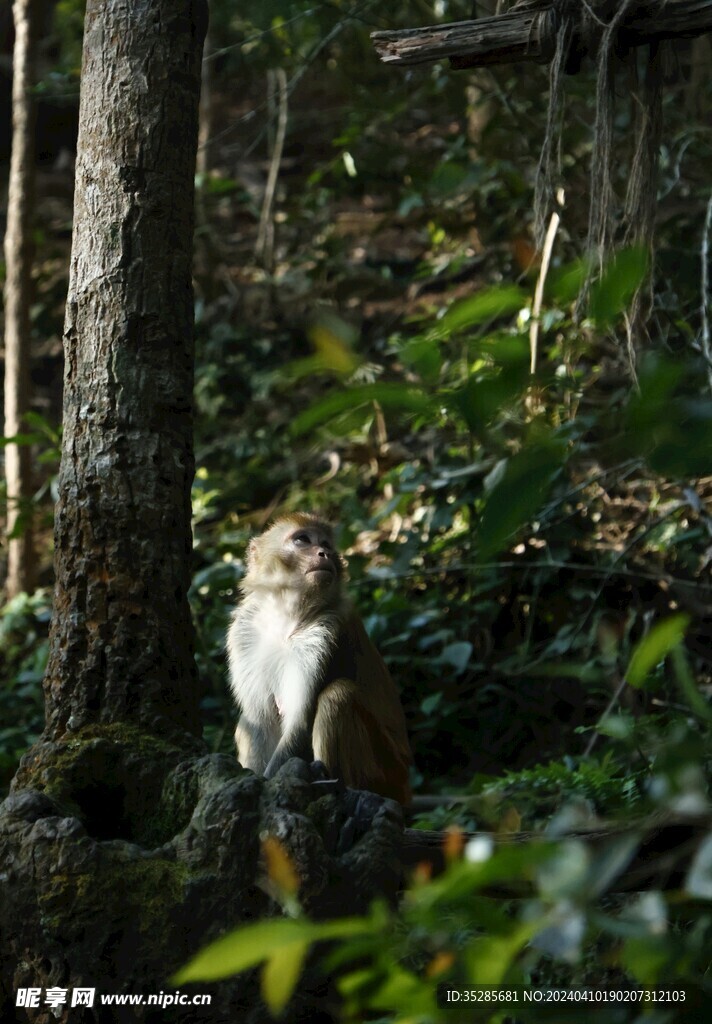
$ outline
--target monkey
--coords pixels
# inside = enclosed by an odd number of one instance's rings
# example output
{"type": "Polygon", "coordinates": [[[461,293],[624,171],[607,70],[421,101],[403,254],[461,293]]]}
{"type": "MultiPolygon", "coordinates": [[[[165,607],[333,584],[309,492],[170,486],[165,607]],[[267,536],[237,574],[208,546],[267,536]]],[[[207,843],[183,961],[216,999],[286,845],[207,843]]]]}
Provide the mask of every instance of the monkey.
{"type": "Polygon", "coordinates": [[[241,712],[235,734],[239,764],[270,779],[291,756],[320,761],[348,787],[368,790],[408,805],[411,795],[407,771],[412,760],[402,706],[394,681],[344,589],[345,565],[336,547],[332,526],[317,515],[298,512],[280,517],[249,545],[245,578],[241,584],[242,600],[234,613],[226,638],[231,688],[241,712]]]}

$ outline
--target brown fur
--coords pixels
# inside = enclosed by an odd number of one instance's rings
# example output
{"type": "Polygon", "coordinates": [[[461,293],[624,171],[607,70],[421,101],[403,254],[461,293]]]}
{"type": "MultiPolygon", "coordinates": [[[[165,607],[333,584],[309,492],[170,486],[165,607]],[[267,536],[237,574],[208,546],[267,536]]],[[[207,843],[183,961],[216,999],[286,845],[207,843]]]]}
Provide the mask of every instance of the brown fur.
{"type": "Polygon", "coordinates": [[[383,660],[368,636],[359,617],[353,611],[341,628],[335,650],[324,674],[324,687],[320,693],[312,739],[315,757],[351,786],[370,790],[396,799],[405,804],[410,802],[411,794],[408,779],[408,768],[412,760],[403,713],[397,689],[383,660]]]}

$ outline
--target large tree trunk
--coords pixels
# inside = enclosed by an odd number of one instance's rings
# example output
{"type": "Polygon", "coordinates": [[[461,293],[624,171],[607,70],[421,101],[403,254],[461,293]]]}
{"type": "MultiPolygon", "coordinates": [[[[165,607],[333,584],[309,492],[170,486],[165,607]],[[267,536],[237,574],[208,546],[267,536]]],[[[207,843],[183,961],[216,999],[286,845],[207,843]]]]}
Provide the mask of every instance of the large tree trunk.
{"type": "MultiPolygon", "coordinates": [[[[23,417],[30,407],[30,317],[32,250],[32,221],[34,205],[34,104],[32,91],[35,83],[36,29],[36,0],[15,0],[13,7],[15,34],[13,61],[12,115],[13,127],[11,161],[8,192],[8,211],[4,245],[6,272],[4,296],[5,306],[5,341],[4,436],[15,436],[23,431],[23,417]]],[[[29,447],[9,443],[5,450],[5,470],[7,501],[7,531],[8,537],[6,595],[10,598],[21,592],[33,589],[35,568],[31,507],[32,487],[31,451],[29,447]],[[18,527],[22,530],[18,536],[11,536],[18,527]]]]}
{"type": "MultiPolygon", "coordinates": [[[[56,597],[46,684],[47,724],[43,740],[24,757],[9,798],[0,807],[0,1020],[82,1024],[127,1021],[265,1020],[252,980],[239,979],[213,988],[214,1004],[201,1014],[191,1005],[128,1010],[101,1004],[107,994],[172,992],[168,977],[202,945],[233,924],[275,908],[263,892],[259,837],[271,833],[287,848],[301,880],[302,905],[319,915],[362,909],[374,896],[396,892],[402,816],[394,803],[319,779],[304,762],[291,762],[269,783],[242,770],[234,758],[208,754],[199,738],[198,694],[187,594],[191,545],[189,494],[193,468],[191,428],[192,332],[191,254],[201,48],[205,27],[205,0],[89,0],[86,17],[71,277],[66,319],[64,438],[56,530],[56,597]],[[71,999],[79,985],[97,989],[94,1007],[71,1008],[71,999]],[[55,1015],[43,1000],[50,985],[67,990],[67,1001],[55,1015]]],[[[302,1010],[292,1007],[286,1020],[313,1019],[313,1002],[302,996],[302,1010]]]]}
{"type": "Polygon", "coordinates": [[[166,716],[179,728],[197,732],[196,674],[187,594],[191,559],[190,496],[192,476],[193,293],[191,279],[194,177],[202,31],[195,22],[200,3],[131,3],[110,0],[87,5],[75,193],[75,223],[65,327],[64,434],[55,534],[56,594],[46,687],[48,736],[58,737],[94,721],[129,720],[147,725],[166,716]]]}

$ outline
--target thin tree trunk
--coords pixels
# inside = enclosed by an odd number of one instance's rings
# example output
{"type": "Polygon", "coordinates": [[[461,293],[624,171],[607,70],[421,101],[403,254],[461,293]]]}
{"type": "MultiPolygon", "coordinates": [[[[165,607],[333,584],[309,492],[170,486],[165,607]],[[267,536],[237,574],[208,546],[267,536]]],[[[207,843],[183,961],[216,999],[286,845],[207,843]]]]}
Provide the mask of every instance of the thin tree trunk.
{"type": "MultiPolygon", "coordinates": [[[[9,438],[23,432],[23,415],[29,410],[31,398],[30,373],[30,319],[34,174],[34,104],[32,92],[35,80],[35,0],[15,0],[13,7],[15,34],[13,61],[12,114],[13,130],[8,196],[8,213],[4,245],[6,269],[5,293],[5,337],[4,434],[9,438]]],[[[8,562],[6,588],[7,598],[34,588],[35,566],[31,508],[32,484],[31,450],[26,446],[8,444],[5,449],[5,472],[7,491],[8,562]],[[18,536],[11,536],[16,529],[22,530],[18,536]]]]}
{"type": "Polygon", "coordinates": [[[191,279],[194,181],[201,47],[196,40],[196,8],[205,16],[202,3],[155,0],[146,8],[121,0],[90,0],[86,11],[75,194],[74,229],[65,330],[64,431],[55,532],[56,593],[46,684],[47,736],[57,738],[92,722],[131,722],[138,726],[199,730],[197,676],[193,654],[193,632],[187,597],[192,550],[190,493],[192,480],[193,291],[191,279]]]}
{"type": "Polygon", "coordinates": [[[211,164],[210,143],[213,127],[213,62],[212,55],[213,47],[209,25],[204,42],[201,69],[201,90],[200,95],[198,148],[196,162],[196,177],[198,184],[196,199],[198,228],[207,229],[205,203],[205,195],[207,187],[207,180],[211,164]]]}
{"type": "Polygon", "coordinates": [[[283,68],[268,71],[268,93],[271,101],[269,105],[270,111],[277,109],[277,127],[271,153],[270,166],[263,200],[255,252],[258,260],[271,273],[274,268],[275,223],[273,213],[273,208],[286,133],[288,114],[288,86],[286,74],[283,68]]]}
{"type": "Polygon", "coordinates": [[[196,169],[199,176],[205,179],[210,169],[210,144],[213,122],[213,48],[211,34],[209,28],[205,39],[201,69],[201,90],[199,112],[199,129],[198,148],[196,169]]]}

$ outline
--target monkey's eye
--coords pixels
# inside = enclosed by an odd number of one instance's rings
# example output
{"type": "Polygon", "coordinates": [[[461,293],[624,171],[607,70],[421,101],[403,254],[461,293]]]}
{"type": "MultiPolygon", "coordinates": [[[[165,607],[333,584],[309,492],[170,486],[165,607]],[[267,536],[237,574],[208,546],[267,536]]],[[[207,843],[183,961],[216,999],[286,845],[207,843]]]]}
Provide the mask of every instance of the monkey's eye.
{"type": "Polygon", "coordinates": [[[298,544],[311,544],[311,539],[308,533],[303,532],[295,535],[292,538],[293,541],[298,544]]]}

